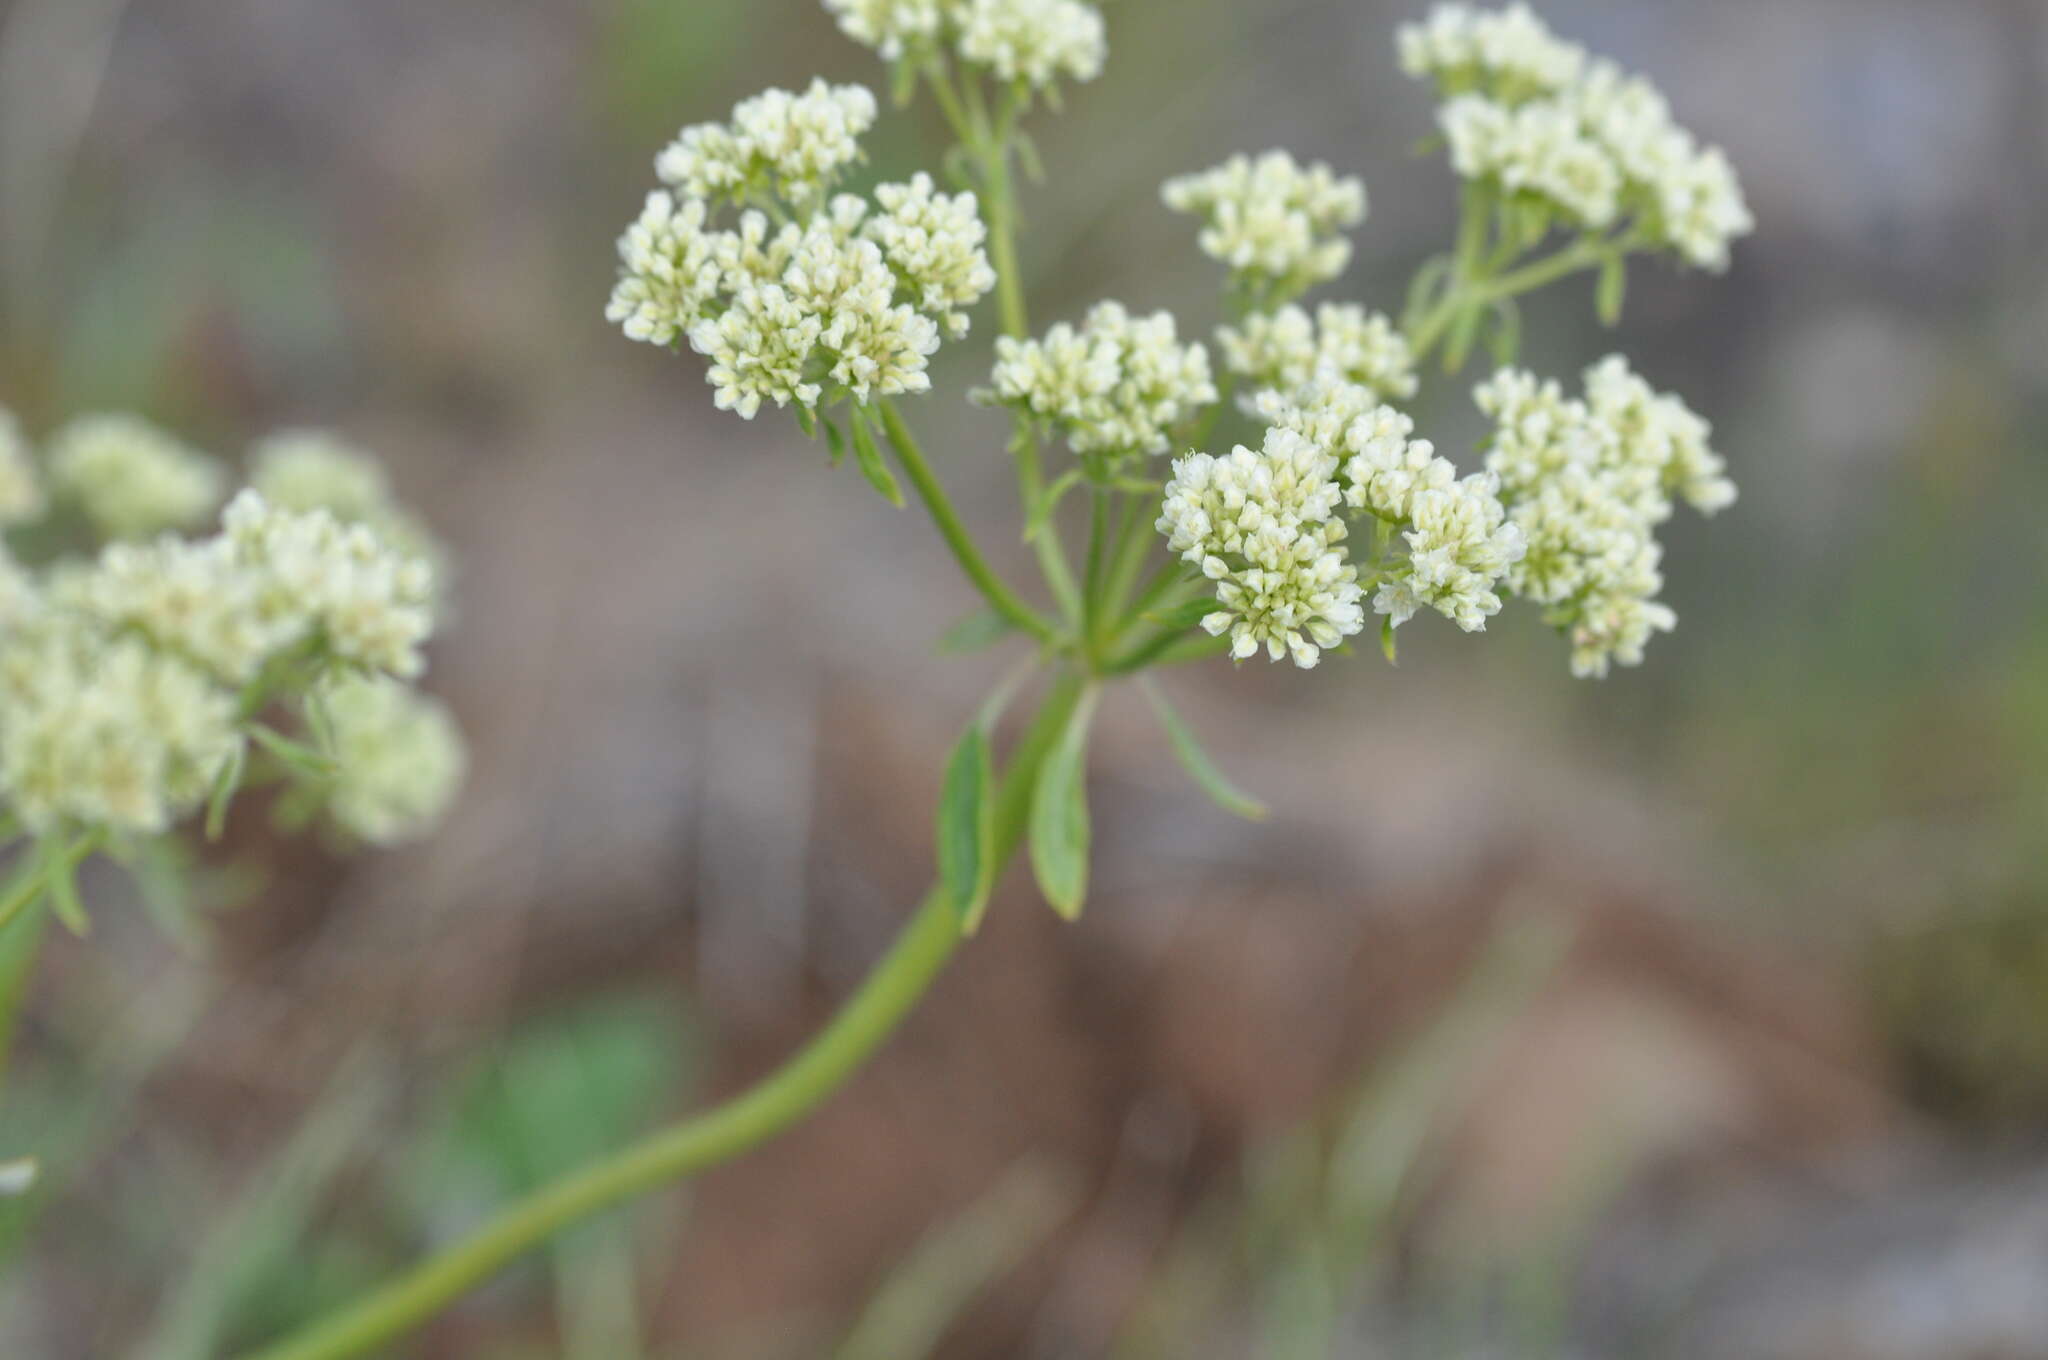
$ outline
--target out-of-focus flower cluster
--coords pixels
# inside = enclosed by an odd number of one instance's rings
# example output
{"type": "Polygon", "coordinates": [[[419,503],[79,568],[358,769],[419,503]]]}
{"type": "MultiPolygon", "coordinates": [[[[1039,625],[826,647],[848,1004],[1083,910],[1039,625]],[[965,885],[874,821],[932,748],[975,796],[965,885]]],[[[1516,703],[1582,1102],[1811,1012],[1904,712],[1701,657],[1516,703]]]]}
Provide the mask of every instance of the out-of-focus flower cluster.
{"type": "Polygon", "coordinates": [[[166,530],[188,529],[202,522],[219,504],[227,482],[224,470],[216,460],[192,450],[166,432],[125,413],[78,417],[51,437],[47,450],[49,477],[57,497],[80,511],[98,533],[110,538],[144,538],[166,530]]]}
{"type": "Polygon", "coordinates": [[[1671,516],[1675,497],[1708,515],[1734,502],[1736,490],[1709,444],[1710,426],[1675,396],[1658,393],[1613,355],[1585,371],[1583,398],[1566,398],[1558,384],[1517,369],[1502,370],[1475,392],[1476,401],[1496,425],[1486,467],[1498,479],[1509,514],[1527,544],[1527,553],[1505,578],[1511,589],[1546,608],[1547,615],[1570,638],[1574,674],[1603,677],[1611,664],[1638,665],[1649,637],[1676,625],[1673,612],[1655,599],[1662,587],[1656,527],[1671,516]]]}
{"type": "Polygon", "coordinates": [[[764,402],[813,410],[846,396],[856,401],[929,390],[928,362],[944,333],[957,337],[967,332],[967,312],[996,282],[983,247],[986,234],[972,193],[945,195],[924,175],[876,189],[875,201],[830,191],[838,175],[859,157],[858,137],[872,123],[876,104],[866,89],[815,82],[803,95],[773,90],[737,105],[731,122],[689,128],[657,159],[657,173],[671,188],[650,192],[641,215],[619,240],[621,271],[606,312],[633,339],[671,346],[682,338],[707,359],[718,406],[752,419],[764,402]],[[730,229],[714,225],[725,204],[745,205],[730,229]]]}
{"type": "Polygon", "coordinates": [[[1195,215],[1203,221],[1197,242],[1205,254],[1229,267],[1238,286],[1248,291],[1289,297],[1339,276],[1350,261],[1351,243],[1342,233],[1365,219],[1368,201],[1362,180],[1338,175],[1326,164],[1300,165],[1286,151],[1272,150],[1255,157],[1237,154],[1210,170],[1169,179],[1162,188],[1163,201],[1172,210],[1195,215]]]}
{"type": "Polygon", "coordinates": [[[1097,77],[1107,55],[1104,26],[1099,8],[1082,0],[823,0],[847,37],[877,50],[884,59],[918,61],[949,51],[963,64],[983,70],[1002,82],[1020,84],[1034,91],[1049,91],[1061,77],[1084,82],[1097,77]]]}
{"type": "MultiPolygon", "coordinates": [[[[306,508],[271,502],[255,489],[243,490],[225,509],[218,534],[196,540],[147,530],[188,520],[201,494],[210,503],[224,477],[218,465],[131,416],[77,420],[52,441],[49,462],[59,501],[74,503],[110,541],[92,557],[61,556],[32,569],[0,550],[0,799],[21,828],[41,838],[161,834],[213,797],[230,795],[248,770],[249,740],[269,738],[270,714],[295,711],[318,738],[325,691],[365,676],[415,677],[433,624],[434,571],[427,556],[387,540],[373,525],[402,522],[378,467],[328,437],[303,432],[258,447],[257,477],[306,508]]],[[[345,749],[318,751],[335,822],[371,841],[396,840],[426,830],[453,796],[453,778],[421,787],[407,817],[360,818],[338,795],[353,779],[345,749]]],[[[441,746],[458,739],[436,704],[393,679],[384,681],[415,715],[414,727],[445,726],[441,746]]],[[[3,411],[0,424],[14,439],[13,459],[33,491],[33,460],[3,411]]]]}
{"type": "Polygon", "coordinates": [[[1706,146],[1673,120],[1667,100],[1650,82],[1555,36],[1525,4],[1493,12],[1454,2],[1438,6],[1426,21],[1399,30],[1400,59],[1406,72],[1435,82],[1444,100],[1437,117],[1459,175],[1495,187],[1535,218],[1536,234],[1552,223],[1599,234],[1619,229],[1636,245],[1670,250],[1695,267],[1725,269],[1732,241],[1753,231],[1754,221],[1724,153],[1706,146]]]}
{"type": "Polygon", "coordinates": [[[1079,328],[1064,322],[1053,325],[1042,339],[998,338],[990,399],[1016,407],[1065,439],[1078,454],[1114,457],[1166,453],[1172,429],[1218,399],[1205,347],[1198,342],[1180,343],[1173,315],[1162,310],[1147,317],[1134,317],[1117,301],[1103,301],[1092,308],[1079,328]]]}

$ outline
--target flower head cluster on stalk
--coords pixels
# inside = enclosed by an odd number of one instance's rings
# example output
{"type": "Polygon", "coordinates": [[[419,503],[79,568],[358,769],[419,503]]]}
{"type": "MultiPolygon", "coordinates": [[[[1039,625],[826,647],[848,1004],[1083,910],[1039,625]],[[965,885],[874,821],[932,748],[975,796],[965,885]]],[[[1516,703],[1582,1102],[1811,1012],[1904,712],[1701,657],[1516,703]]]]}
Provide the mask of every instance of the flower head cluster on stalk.
{"type": "Polygon", "coordinates": [[[929,390],[928,363],[944,337],[966,334],[969,310],[996,282],[973,193],[943,194],[926,174],[876,189],[873,199],[832,191],[843,172],[860,158],[859,139],[876,117],[875,97],[859,85],[831,86],[819,79],[800,95],[774,89],[739,103],[728,122],[689,126],[656,160],[657,175],[668,187],[650,192],[641,215],[619,240],[621,270],[606,312],[632,339],[670,346],[682,339],[707,359],[718,406],[751,419],[765,402],[797,407],[805,418],[844,398],[857,402],[929,390]],[[738,210],[731,226],[716,225],[726,209],[738,210]]]}
{"type": "Polygon", "coordinates": [[[1496,426],[1486,466],[1500,482],[1511,519],[1527,543],[1527,553],[1508,575],[1510,588],[1542,607],[1571,640],[1573,673],[1604,677],[1611,664],[1638,665],[1650,636],[1675,627],[1676,615],[1655,598],[1663,587],[1656,527],[1671,516],[1676,498],[1709,515],[1733,502],[1737,491],[1708,442],[1710,427],[1677,397],[1656,392],[1617,354],[1585,371],[1583,397],[1566,398],[1558,384],[1517,369],[1504,369],[1478,388],[1474,397],[1496,426]]]}
{"type": "Polygon", "coordinates": [[[1035,92],[1052,93],[1061,78],[1085,83],[1100,74],[1106,54],[1105,29],[1099,8],[1082,0],[824,0],[847,37],[874,49],[888,61],[919,63],[948,54],[964,66],[984,71],[996,80],[1035,92]]]}
{"type": "Polygon", "coordinates": [[[1426,21],[1399,30],[1400,59],[1408,74],[1434,81],[1443,99],[1437,119],[1458,174],[1497,189],[1522,219],[1521,232],[1537,238],[1552,224],[1597,234],[1620,229],[1644,248],[1669,250],[1694,267],[1725,270],[1732,242],[1754,230],[1754,221],[1726,155],[1675,123],[1666,99],[1650,82],[1557,37],[1526,5],[1518,3],[1496,12],[1461,4],[1440,5],[1426,21]]]}
{"type": "Polygon", "coordinates": [[[1321,162],[1302,166],[1286,151],[1272,150],[1255,157],[1238,154],[1209,170],[1169,179],[1161,189],[1163,201],[1173,211],[1194,215],[1203,222],[1197,241],[1205,254],[1228,267],[1234,286],[1247,296],[1268,304],[1287,301],[1309,288],[1336,279],[1348,265],[1352,247],[1344,232],[1364,221],[1368,204],[1363,180],[1338,174],[1321,162]]]}
{"type": "MultiPolygon", "coordinates": [[[[254,752],[268,752],[341,829],[379,844],[412,838],[432,827],[452,796],[461,761],[459,738],[440,706],[403,683],[419,676],[435,618],[431,560],[380,535],[372,524],[401,521],[381,472],[328,437],[303,432],[259,446],[258,479],[305,501],[334,499],[353,524],[323,506],[290,507],[245,488],[224,509],[217,531],[196,539],[147,529],[190,519],[195,502],[214,498],[221,467],[133,417],[107,416],[74,421],[52,441],[48,460],[57,503],[75,502],[109,540],[92,556],[60,555],[33,567],[0,549],[0,802],[13,825],[47,845],[122,844],[165,833],[209,803],[222,804],[260,771],[254,752]],[[373,745],[364,716],[351,726],[327,723],[328,697],[375,677],[388,689],[378,761],[388,769],[412,743],[415,757],[444,777],[417,781],[410,803],[384,799],[384,816],[362,816],[371,801],[341,795],[375,774],[350,763],[373,745]],[[289,738],[269,724],[288,715],[305,731],[289,738]]],[[[41,500],[26,445],[16,435],[19,470],[41,500]]]]}
{"type": "Polygon", "coordinates": [[[1064,438],[1079,455],[1160,455],[1171,447],[1171,431],[1218,400],[1206,349],[1200,342],[1181,343],[1174,317],[1164,310],[1138,318],[1116,301],[1103,301],[1091,309],[1080,326],[1057,322],[1042,339],[998,338],[989,399],[1009,406],[1064,438]]]}

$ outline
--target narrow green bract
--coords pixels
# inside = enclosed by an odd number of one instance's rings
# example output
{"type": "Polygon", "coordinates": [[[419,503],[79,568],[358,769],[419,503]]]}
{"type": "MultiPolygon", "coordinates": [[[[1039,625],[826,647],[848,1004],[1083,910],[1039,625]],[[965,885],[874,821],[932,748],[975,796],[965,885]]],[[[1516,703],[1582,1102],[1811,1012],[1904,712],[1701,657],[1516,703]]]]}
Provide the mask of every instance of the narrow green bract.
{"type": "Polygon", "coordinates": [[[958,916],[963,933],[973,934],[985,913],[993,883],[996,856],[993,847],[993,772],[986,735],[978,721],[962,736],[948,762],[937,818],[936,848],[941,886],[958,916]]]}

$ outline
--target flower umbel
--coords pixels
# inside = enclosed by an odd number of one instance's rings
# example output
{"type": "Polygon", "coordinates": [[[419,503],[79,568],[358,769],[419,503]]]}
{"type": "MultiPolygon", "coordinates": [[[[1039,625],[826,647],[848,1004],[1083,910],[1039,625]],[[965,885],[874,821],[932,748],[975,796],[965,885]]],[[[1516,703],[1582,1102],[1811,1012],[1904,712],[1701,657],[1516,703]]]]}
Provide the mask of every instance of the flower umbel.
{"type": "Polygon", "coordinates": [[[61,429],[51,438],[49,452],[50,475],[58,496],[76,505],[99,532],[110,538],[143,538],[166,529],[188,528],[204,519],[220,501],[225,479],[220,465],[146,422],[127,414],[82,416],[61,429]]]}
{"type": "Polygon", "coordinates": [[[1666,99],[1646,80],[1555,36],[1527,6],[1517,3],[1494,13],[1463,4],[1440,5],[1425,23],[1403,27],[1398,42],[1407,73],[1434,81],[1445,101],[1437,115],[1455,170],[1470,181],[1496,188],[1524,214],[1523,230],[1539,237],[1550,224],[1599,232],[1623,225],[1632,247],[1670,250],[1689,265],[1717,271],[1727,268],[1731,243],[1754,229],[1754,222],[1726,156],[1716,147],[1704,147],[1673,119],[1666,99]]]}
{"type": "Polygon", "coordinates": [[[1623,357],[1613,356],[1586,370],[1584,399],[1567,399],[1557,384],[1520,370],[1502,370],[1475,391],[1475,400],[1496,426],[1486,466],[1500,480],[1502,496],[1528,550],[1506,577],[1513,590],[1546,607],[1547,616],[1571,637],[1574,674],[1603,677],[1611,664],[1638,665],[1651,635],[1673,628],[1677,616],[1654,598],[1663,588],[1655,527],[1671,515],[1674,494],[1709,514],[1732,503],[1736,492],[1720,458],[1706,445],[1710,427],[1674,396],[1657,393],[1632,372],[1623,357]]]}
{"type": "Polygon", "coordinates": [[[1168,546],[1214,583],[1220,609],[1202,618],[1201,627],[1212,635],[1231,637],[1231,655],[1243,659],[1264,647],[1272,660],[1289,657],[1301,668],[1315,667],[1323,651],[1363,629],[1362,588],[1344,546],[1347,528],[1337,512],[1342,503],[1335,457],[1293,430],[1270,428],[1258,453],[1239,445],[1224,459],[1197,452],[1175,461],[1157,527],[1168,537],[1168,546]]]}
{"type": "Polygon", "coordinates": [[[1273,149],[1254,158],[1240,154],[1207,171],[1169,179],[1162,188],[1163,201],[1171,210],[1196,215],[1204,222],[1197,241],[1205,254],[1229,267],[1238,283],[1249,290],[1277,294],[1280,301],[1339,276],[1349,262],[1352,247],[1342,232],[1364,220],[1368,201],[1362,180],[1338,175],[1323,163],[1302,165],[1286,152],[1273,149]]]}
{"type": "Polygon", "coordinates": [[[606,312],[632,339],[671,345],[684,338],[705,359],[718,406],[751,419],[766,402],[810,411],[848,397],[857,402],[929,390],[927,364],[943,333],[960,338],[968,329],[967,312],[996,282],[982,246],[986,235],[972,193],[941,194],[927,174],[875,190],[879,211],[858,195],[826,195],[836,173],[859,155],[857,136],[873,120],[873,96],[862,88],[815,83],[803,97],[774,90],[738,105],[731,124],[689,128],[661,157],[659,169],[676,191],[654,191],[619,243],[621,273],[606,312]],[[731,228],[715,227],[718,201],[762,201],[785,219],[778,225],[760,208],[746,208],[731,228]]]}
{"type": "Polygon", "coordinates": [[[1056,323],[1041,340],[998,339],[990,395],[1060,433],[1077,453],[1111,456],[1159,454],[1170,448],[1169,430],[1218,399],[1205,347],[1197,342],[1181,344],[1173,315],[1163,311],[1136,318],[1119,303],[1105,300],[1091,309],[1081,326],[1056,323]]]}

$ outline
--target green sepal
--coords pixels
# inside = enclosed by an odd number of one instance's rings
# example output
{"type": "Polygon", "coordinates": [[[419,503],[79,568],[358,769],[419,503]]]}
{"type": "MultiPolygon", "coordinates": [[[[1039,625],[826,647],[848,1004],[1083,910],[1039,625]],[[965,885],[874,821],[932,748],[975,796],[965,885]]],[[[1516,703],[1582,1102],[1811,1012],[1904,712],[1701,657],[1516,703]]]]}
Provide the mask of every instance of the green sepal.
{"type": "Polygon", "coordinates": [[[984,728],[977,722],[970,725],[948,760],[936,821],[936,845],[940,884],[957,916],[963,935],[976,933],[987,910],[995,876],[993,767],[984,728]]]}
{"type": "Polygon", "coordinates": [[[888,467],[860,409],[856,408],[851,417],[852,439],[857,462],[868,482],[883,498],[899,508],[905,504],[904,496],[896,479],[888,467]]]}
{"type": "Polygon", "coordinates": [[[1200,788],[1223,810],[1252,821],[1263,821],[1269,811],[1262,803],[1239,790],[1222,772],[1207,753],[1192,730],[1171,706],[1158,686],[1147,679],[1142,685],[1183,768],[1200,788]]]}

